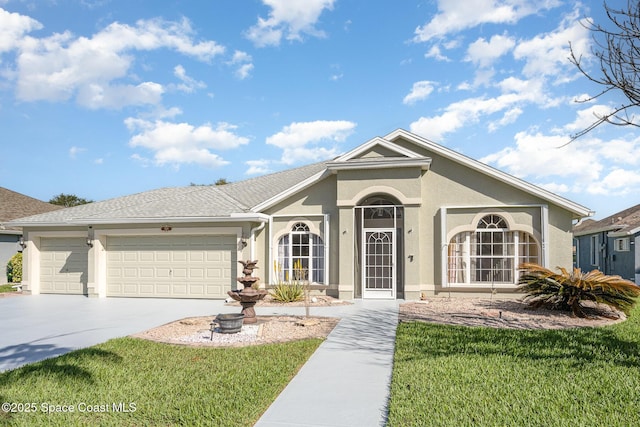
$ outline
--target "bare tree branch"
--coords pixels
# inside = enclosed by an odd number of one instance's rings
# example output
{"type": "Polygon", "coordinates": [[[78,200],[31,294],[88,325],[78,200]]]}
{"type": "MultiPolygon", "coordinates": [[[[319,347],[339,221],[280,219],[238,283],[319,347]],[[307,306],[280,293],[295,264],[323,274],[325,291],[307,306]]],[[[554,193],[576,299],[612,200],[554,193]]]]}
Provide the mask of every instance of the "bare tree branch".
{"type": "Polygon", "coordinates": [[[615,9],[604,3],[604,7],[608,18],[613,25],[609,28],[588,19],[583,25],[591,32],[595,44],[592,48],[592,53],[599,63],[599,73],[595,74],[590,73],[583,64],[581,55],[577,56],[571,44],[569,59],[588,80],[603,87],[600,93],[578,102],[590,102],[608,93],[618,91],[622,93],[626,99],[611,112],[603,114],[595,114],[596,120],[590,125],[575,134],[571,135],[571,141],[583,136],[602,124],[607,123],[619,126],[633,126],[640,127],[640,124],[632,111],[640,105],[640,1],[629,0],[625,9],[615,9]]]}

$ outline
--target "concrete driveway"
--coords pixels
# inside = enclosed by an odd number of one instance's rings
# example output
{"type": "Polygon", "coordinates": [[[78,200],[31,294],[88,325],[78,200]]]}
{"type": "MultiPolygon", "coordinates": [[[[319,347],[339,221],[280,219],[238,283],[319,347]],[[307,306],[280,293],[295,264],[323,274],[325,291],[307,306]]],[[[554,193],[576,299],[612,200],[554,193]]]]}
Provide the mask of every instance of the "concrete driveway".
{"type": "Polygon", "coordinates": [[[194,300],[123,298],[92,299],[83,296],[63,295],[25,295],[0,298],[0,372],[15,368],[30,363],[103,342],[112,338],[125,336],[186,317],[209,315],[213,317],[219,313],[239,311],[239,307],[225,306],[224,301],[214,300],[194,300]]]}
{"type": "MultiPolygon", "coordinates": [[[[57,356],[76,349],[88,347],[118,337],[122,337],[187,317],[208,316],[214,317],[220,313],[235,313],[240,311],[240,306],[226,306],[223,300],[160,299],[148,298],[88,298],[84,296],[66,295],[25,295],[0,298],[0,372],[51,357],[57,356]]],[[[258,315],[304,315],[304,307],[260,307],[258,315]]],[[[341,317],[353,311],[354,306],[336,306],[317,309],[312,308],[312,314],[317,315],[341,317]]]]}

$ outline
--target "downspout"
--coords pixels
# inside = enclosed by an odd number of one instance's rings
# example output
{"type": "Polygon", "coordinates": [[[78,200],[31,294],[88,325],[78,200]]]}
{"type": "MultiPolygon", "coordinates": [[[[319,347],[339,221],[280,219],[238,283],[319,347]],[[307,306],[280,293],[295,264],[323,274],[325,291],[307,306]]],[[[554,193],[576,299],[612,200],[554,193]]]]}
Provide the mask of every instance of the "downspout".
{"type": "Polygon", "coordinates": [[[446,219],[447,215],[447,207],[441,207],[440,210],[441,217],[440,228],[440,238],[441,250],[440,254],[441,276],[441,287],[444,288],[449,287],[448,278],[448,253],[447,230],[447,223],[446,219]]]}
{"type": "Polygon", "coordinates": [[[260,231],[265,227],[266,223],[267,222],[261,222],[258,226],[254,227],[250,230],[250,245],[251,243],[250,252],[250,258],[251,260],[255,260],[255,234],[259,231],[260,231]]]}
{"type": "Polygon", "coordinates": [[[541,211],[541,227],[542,243],[541,247],[542,251],[542,259],[543,267],[549,268],[550,264],[549,243],[550,236],[549,235],[549,215],[548,206],[543,205],[540,207],[541,211]]]}
{"type": "Polygon", "coordinates": [[[325,261],[324,270],[324,284],[329,286],[330,281],[328,276],[329,270],[330,243],[331,239],[329,224],[330,219],[329,214],[324,214],[324,246],[325,244],[324,251],[324,263],[325,261]]]}

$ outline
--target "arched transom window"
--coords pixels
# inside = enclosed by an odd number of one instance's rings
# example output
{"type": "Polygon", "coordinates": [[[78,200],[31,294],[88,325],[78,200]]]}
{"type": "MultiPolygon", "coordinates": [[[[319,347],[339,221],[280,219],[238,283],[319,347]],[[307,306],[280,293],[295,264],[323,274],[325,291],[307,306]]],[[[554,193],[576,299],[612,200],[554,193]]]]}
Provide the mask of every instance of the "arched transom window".
{"type": "Polygon", "coordinates": [[[313,282],[324,284],[324,268],[325,264],[324,253],[324,244],[321,237],[310,232],[308,225],[299,221],[293,225],[289,233],[280,238],[278,244],[278,259],[276,267],[276,273],[280,282],[288,282],[296,280],[306,280],[313,282]]]}
{"type": "Polygon", "coordinates": [[[510,230],[506,221],[499,215],[491,214],[483,217],[476,225],[475,231],[467,231],[456,234],[448,244],[448,279],[449,285],[498,284],[517,284],[517,269],[520,264],[526,262],[539,263],[539,253],[538,244],[532,235],[526,232],[510,230]]]}

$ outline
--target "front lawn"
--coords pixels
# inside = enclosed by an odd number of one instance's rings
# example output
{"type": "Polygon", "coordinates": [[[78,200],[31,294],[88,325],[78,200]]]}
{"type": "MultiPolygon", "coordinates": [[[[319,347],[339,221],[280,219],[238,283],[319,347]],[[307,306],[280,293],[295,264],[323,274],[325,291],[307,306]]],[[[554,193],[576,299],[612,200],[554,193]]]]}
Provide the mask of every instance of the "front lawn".
{"type": "Polygon", "coordinates": [[[640,425],[640,309],[635,309],[628,321],[608,327],[561,330],[513,330],[439,325],[414,322],[402,323],[398,327],[389,412],[390,426],[583,426],[621,426],[640,425]]]}
{"type": "Polygon", "coordinates": [[[13,412],[0,411],[0,425],[32,426],[37,425],[76,426],[94,425],[157,426],[183,425],[198,426],[252,426],[268,407],[319,345],[322,340],[314,339],[278,344],[233,348],[200,348],[175,346],[131,338],[118,338],[102,344],[0,374],[0,402],[11,402],[13,412]]]}

